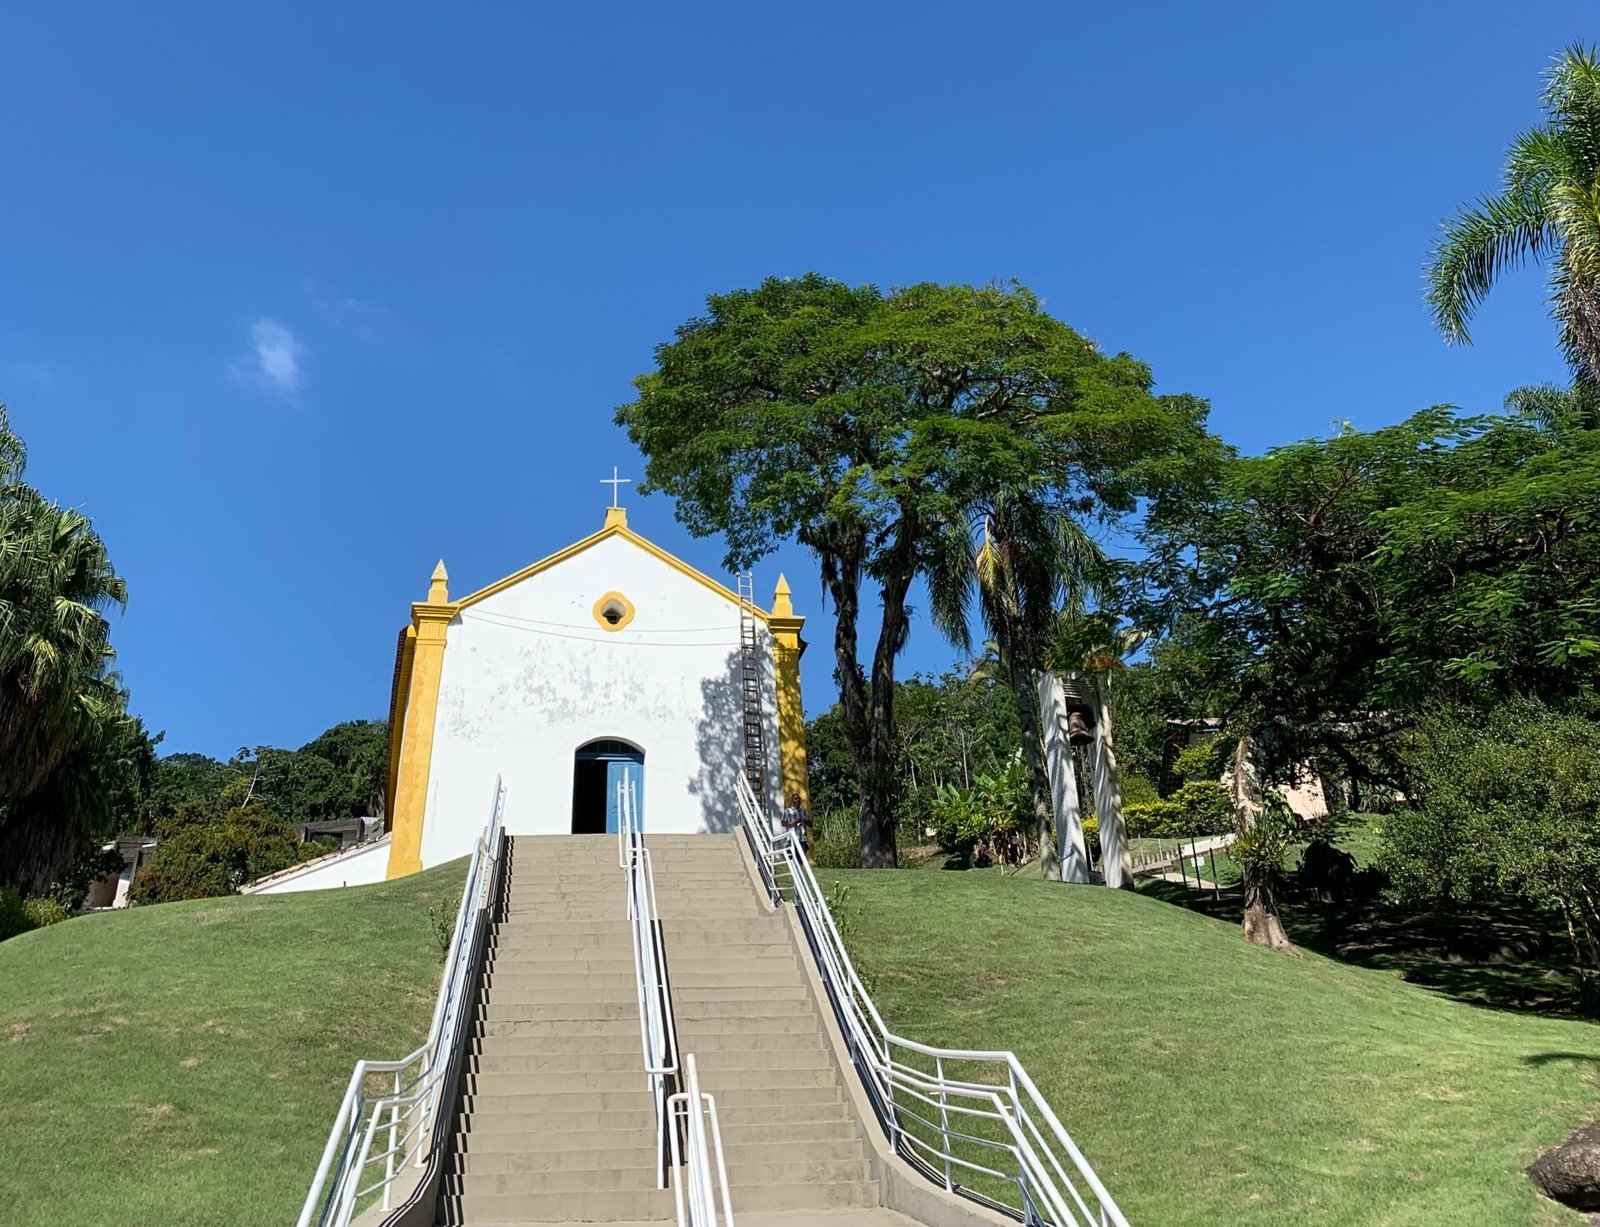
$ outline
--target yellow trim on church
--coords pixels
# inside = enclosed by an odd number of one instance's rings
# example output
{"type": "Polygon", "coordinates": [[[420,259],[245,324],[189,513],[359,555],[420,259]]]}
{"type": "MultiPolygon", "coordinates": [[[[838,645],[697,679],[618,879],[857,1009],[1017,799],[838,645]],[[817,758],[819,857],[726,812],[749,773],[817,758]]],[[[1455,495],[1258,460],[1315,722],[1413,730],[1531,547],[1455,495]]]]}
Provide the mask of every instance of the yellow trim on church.
{"type": "Polygon", "coordinates": [[[782,795],[778,800],[779,809],[789,809],[797,800],[799,808],[808,812],[810,807],[805,734],[805,721],[798,664],[806,646],[800,637],[805,619],[794,614],[789,586],[785,577],[780,573],[768,622],[773,644],[777,711],[776,718],[782,795]]]}
{"type": "Polygon", "coordinates": [[[592,615],[599,626],[609,632],[621,631],[632,621],[636,614],[636,609],[632,602],[620,591],[613,590],[604,594],[597,600],[592,608],[592,615]],[[614,602],[621,606],[620,616],[614,621],[608,620],[606,613],[607,606],[614,602]]]}
{"type": "Polygon", "coordinates": [[[412,604],[414,640],[410,649],[410,675],[400,740],[400,751],[390,815],[391,844],[386,876],[389,880],[418,872],[422,867],[420,854],[447,627],[459,608],[447,599],[447,574],[442,559],[433,572],[427,601],[412,604]]]}
{"type": "MultiPolygon", "coordinates": [[[[475,592],[456,603],[458,609],[468,608],[510,587],[561,563],[612,537],[620,537],[639,547],[682,574],[737,605],[740,601],[738,595],[720,583],[670,554],[627,527],[625,508],[609,508],[603,529],[572,545],[475,592]]],[[[770,621],[770,615],[758,607],[752,606],[757,617],[764,621],[770,621]]]]}

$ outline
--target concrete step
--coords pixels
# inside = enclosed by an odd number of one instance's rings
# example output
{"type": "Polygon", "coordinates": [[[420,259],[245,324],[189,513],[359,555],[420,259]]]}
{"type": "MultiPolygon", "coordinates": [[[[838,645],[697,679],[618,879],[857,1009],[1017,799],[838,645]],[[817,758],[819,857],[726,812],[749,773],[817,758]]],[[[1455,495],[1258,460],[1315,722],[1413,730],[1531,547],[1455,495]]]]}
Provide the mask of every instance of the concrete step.
{"type": "Polygon", "coordinates": [[[556,999],[571,999],[574,994],[609,1000],[617,1000],[637,995],[637,981],[634,975],[605,975],[597,976],[565,975],[545,976],[499,971],[491,973],[488,983],[491,999],[507,993],[527,994],[531,993],[556,999]]]}
{"type": "MultiPolygon", "coordinates": [[[[701,1047],[694,1049],[698,1066],[704,1076],[724,1071],[747,1071],[793,1069],[817,1069],[837,1073],[831,1053],[825,1050],[818,1044],[806,1047],[788,1047],[778,1050],[732,1049],[720,1044],[714,1048],[701,1047]]],[[[680,1044],[688,1051],[687,1040],[680,1036],[680,1044]]]]}
{"type": "Polygon", "coordinates": [[[773,1000],[704,1000],[697,998],[681,999],[674,1002],[674,1013],[680,1023],[714,1019],[740,1021],[762,1018],[795,1016],[808,1018],[817,1026],[816,1012],[809,998],[797,994],[773,1000]]]}
{"type": "Polygon", "coordinates": [[[880,1192],[876,1182],[868,1181],[844,1184],[771,1184],[751,1186],[736,1185],[730,1172],[730,1198],[737,1214],[812,1209],[837,1209],[851,1207],[876,1207],[880,1205],[880,1192]]]}
{"type": "Polygon", "coordinates": [[[674,1197],[670,1190],[651,1189],[647,1191],[521,1194],[494,1194],[468,1193],[441,1199],[440,1223],[454,1227],[465,1224],[512,1224],[592,1222],[638,1222],[670,1219],[674,1216],[674,1197]]]}
{"type": "Polygon", "coordinates": [[[647,1098],[640,1107],[629,1109],[616,1109],[598,1113],[582,1109],[561,1111],[528,1108],[517,1103],[485,1100],[476,1111],[459,1118],[458,1135],[467,1137],[472,1144],[480,1144],[482,1139],[551,1131],[577,1136],[595,1133],[616,1134],[648,1131],[653,1137],[656,1125],[653,1107],[647,1098]]]}
{"type": "Polygon", "coordinates": [[[520,1149],[508,1147],[492,1149],[467,1148],[457,1153],[456,1171],[468,1176],[541,1172],[598,1170],[609,1172],[647,1168],[654,1175],[657,1162],[656,1137],[652,1134],[641,1139],[629,1133],[626,1141],[620,1138],[607,1148],[592,1146],[587,1148],[536,1146],[520,1149]]]}
{"type": "Polygon", "coordinates": [[[589,1036],[602,1037],[628,1036],[638,1043],[640,1026],[636,1011],[630,1016],[619,1016],[603,1019],[582,1019],[550,1017],[545,1015],[534,1017],[519,1008],[508,1008],[495,1015],[485,1006],[482,1018],[475,1025],[475,1039],[499,1038],[580,1040],[589,1036]]]}
{"type": "Polygon", "coordinates": [[[734,1033],[776,1036],[819,1034],[822,1023],[815,1010],[804,1008],[801,1002],[785,1002],[778,1005],[792,1008],[776,1009],[767,1013],[735,1014],[731,1012],[732,1005],[744,1005],[750,1003],[714,1003],[711,1009],[695,1003],[674,1009],[683,1051],[698,1051],[683,1036],[708,1037],[734,1033]]]}
{"type": "Polygon", "coordinates": [[[634,1068],[623,1070],[575,1070],[567,1069],[523,1071],[479,1068],[466,1074],[464,1089],[469,1092],[491,1095],[573,1093],[588,1091],[603,1092],[638,1092],[648,1087],[648,1079],[642,1068],[642,1059],[634,1068]]]}
{"type": "Polygon", "coordinates": [[[782,1140],[733,1144],[724,1136],[725,1156],[732,1184],[747,1179],[748,1173],[790,1165],[813,1167],[824,1164],[864,1163],[868,1161],[864,1141],[853,1133],[845,1134],[842,1129],[831,1136],[807,1139],[795,1138],[785,1128],[782,1140]]]}
{"type": "MultiPolygon", "coordinates": [[[[623,1033],[597,1036],[581,1031],[558,1035],[488,1035],[474,1038],[468,1050],[473,1058],[502,1057],[532,1058],[553,1063],[552,1067],[579,1069],[608,1069],[616,1061],[637,1063],[642,1059],[640,1029],[636,1024],[623,1033]]],[[[679,1036],[683,1051],[702,1053],[702,1067],[710,1068],[705,1058],[726,1056],[735,1063],[746,1059],[757,1064],[765,1057],[816,1055],[826,1056],[820,1031],[800,1034],[726,1033],[700,1041],[699,1037],[679,1036]],[[717,1053],[706,1051],[707,1042],[715,1042],[717,1053]]]]}
{"type": "Polygon", "coordinates": [[[746,984],[735,974],[732,983],[712,985],[683,985],[674,976],[671,987],[675,1006],[697,1002],[706,1003],[742,1003],[751,1002],[774,1003],[790,1001],[803,1001],[810,1003],[812,999],[808,987],[794,976],[785,977],[787,982],[778,984],[746,984]]]}
{"type": "Polygon", "coordinates": [[[852,1112],[843,1099],[801,1103],[785,1102],[780,1116],[771,1102],[724,1102],[724,1096],[716,1096],[719,1119],[722,1126],[725,1146],[731,1143],[736,1136],[736,1130],[760,1130],[781,1129],[785,1137],[790,1130],[808,1129],[813,1127],[846,1125],[853,1130],[857,1127],[852,1112]]]}
{"type": "MultiPolygon", "coordinates": [[[[608,1051],[579,1050],[568,1052],[508,1052],[500,1048],[477,1052],[469,1056],[469,1068],[480,1075],[570,1072],[611,1072],[633,1074],[642,1074],[643,1059],[640,1041],[636,1036],[632,1047],[608,1051]]],[[[747,1057],[753,1054],[740,1053],[747,1057]]]]}
{"type": "MultiPolygon", "coordinates": [[[[526,1057],[549,1061],[567,1068],[610,1068],[612,1060],[641,1061],[641,1031],[636,1023],[622,1032],[596,1035],[578,1029],[569,1034],[495,1034],[474,1036],[468,1050],[475,1057],[526,1057]]],[[[747,1059],[756,1064],[766,1057],[811,1055],[828,1058],[820,1028],[801,1033],[735,1032],[696,1034],[680,1031],[680,1049],[699,1054],[703,1068],[712,1068],[706,1061],[720,1062],[724,1057],[736,1063],[747,1059]]]]}
{"type": "Polygon", "coordinates": [[[765,1108],[765,1120],[786,1120],[792,1110],[801,1106],[844,1102],[842,1089],[836,1080],[813,1087],[785,1087],[779,1092],[771,1086],[729,1084],[715,1088],[703,1084],[701,1089],[715,1096],[720,1114],[726,1109],[760,1106],[765,1108]]]}
{"type": "Polygon", "coordinates": [[[637,1028],[639,1013],[636,999],[600,1002],[518,1000],[514,995],[496,995],[484,1007],[484,1022],[491,1023],[505,1021],[606,1021],[631,1020],[637,1028]]]}
{"type": "MultiPolygon", "coordinates": [[[[455,1153],[482,1156],[505,1154],[516,1156],[572,1156],[575,1164],[581,1166],[588,1161],[586,1155],[592,1154],[601,1162],[610,1151],[647,1150],[653,1158],[657,1135],[653,1124],[647,1129],[560,1129],[544,1128],[524,1130],[494,1129],[477,1133],[460,1133],[453,1140],[452,1149],[455,1153]]],[[[825,1127],[820,1126],[805,1126],[817,1130],[825,1127]]]]}
{"type": "MultiPolygon", "coordinates": [[[[472,1171],[449,1177],[450,1183],[466,1197],[478,1195],[535,1195],[547,1193],[603,1192],[610,1191],[656,1191],[657,1166],[653,1155],[647,1155],[643,1162],[627,1166],[615,1164],[608,1167],[576,1168],[566,1165],[554,1169],[477,1172],[472,1171]]],[[[730,1171],[730,1188],[734,1180],[730,1171]]]]}
{"type": "MultiPolygon", "coordinates": [[[[596,952],[596,957],[584,958],[563,952],[560,956],[552,957],[550,952],[524,952],[504,951],[486,961],[490,970],[511,971],[519,974],[602,975],[624,975],[632,977],[635,973],[630,944],[627,953],[596,952]]],[[[723,957],[672,957],[669,950],[669,969],[675,977],[725,971],[734,962],[753,971],[768,972],[800,969],[788,946],[760,946],[743,955],[723,957]]]]}
{"type": "MultiPolygon", "coordinates": [[[[736,1193],[747,1188],[795,1185],[808,1186],[832,1186],[871,1183],[873,1178],[872,1165],[863,1157],[839,1160],[805,1161],[798,1160],[756,1161],[736,1164],[732,1156],[728,1156],[729,1188],[736,1193]]],[[[741,1203],[737,1200],[733,1204],[738,1207],[741,1203]]]]}
{"type": "MultiPolygon", "coordinates": [[[[640,1102],[650,1103],[643,1089],[610,1091],[582,1090],[563,1092],[520,1092],[501,1089],[502,1080],[462,1096],[464,1110],[475,1115],[481,1112],[518,1113],[548,1112],[589,1113],[597,1119],[604,1113],[636,1111],[640,1102]]],[[[821,1085],[786,1087],[782,1089],[782,1107],[842,1102],[841,1089],[835,1082],[821,1085]]],[[[771,1110],[776,1110],[774,1088],[770,1086],[728,1086],[714,1092],[720,1109],[725,1099],[734,1107],[763,1102],[771,1110]]],[[[618,1121],[614,1124],[608,1120],[603,1127],[630,1127],[618,1121]]]]}
{"type": "MultiPolygon", "coordinates": [[[[509,1090],[504,1078],[495,1079],[478,1088],[464,1088],[461,1098],[461,1113],[472,1117],[540,1112],[547,1114],[574,1114],[564,1123],[569,1124],[586,1116],[588,1128],[639,1128],[637,1113],[647,1113],[645,1118],[653,1128],[654,1110],[642,1076],[636,1087],[605,1091],[590,1090],[546,1091],[509,1090]]],[[[730,1090],[730,1095],[743,1095],[743,1090],[730,1090]]]]}
{"type": "Polygon", "coordinates": [[[791,963],[770,970],[760,965],[772,960],[754,960],[753,965],[731,959],[719,967],[691,970],[674,965],[669,958],[669,971],[674,991],[683,990],[690,992],[698,990],[738,986],[761,987],[804,987],[799,968],[791,963]]]}

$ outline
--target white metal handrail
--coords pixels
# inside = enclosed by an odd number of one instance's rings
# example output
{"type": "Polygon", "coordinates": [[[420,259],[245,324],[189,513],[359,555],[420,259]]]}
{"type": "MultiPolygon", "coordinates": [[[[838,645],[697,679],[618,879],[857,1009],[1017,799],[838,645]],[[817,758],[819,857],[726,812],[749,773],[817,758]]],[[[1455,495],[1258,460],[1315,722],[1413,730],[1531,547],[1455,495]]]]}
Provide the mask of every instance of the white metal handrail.
{"type": "Polygon", "coordinates": [[[657,1168],[659,1188],[666,1188],[671,1117],[667,1102],[672,1092],[669,1082],[679,1073],[677,1036],[670,997],[665,953],[659,925],[653,868],[649,850],[645,847],[637,807],[637,785],[632,773],[626,771],[615,787],[618,822],[619,865],[625,873],[628,919],[632,936],[644,1066],[650,1082],[658,1126],[657,1168]]]}
{"type": "Polygon", "coordinates": [[[668,1103],[674,1127],[669,1131],[674,1169],[687,1162],[686,1178],[674,1182],[677,1222],[684,1227],[734,1227],[720,1126],[714,1097],[701,1091],[695,1056],[690,1053],[685,1059],[685,1090],[670,1097],[668,1103]],[[680,1138],[686,1138],[686,1147],[681,1147],[680,1138]],[[712,1180],[713,1169],[716,1177],[715,1187],[712,1180]]]}
{"type": "Polygon", "coordinates": [[[617,785],[619,864],[626,874],[629,923],[633,938],[643,1057],[658,1115],[658,1187],[667,1187],[670,1166],[679,1227],[734,1227],[718,1117],[713,1097],[700,1091],[694,1054],[680,1057],[665,952],[657,908],[652,859],[644,843],[634,775],[626,772],[617,785]],[[715,1192],[720,1187],[720,1218],[715,1192]],[[685,1089],[675,1089],[681,1077],[685,1089]]]}
{"type": "Polygon", "coordinates": [[[492,885],[498,880],[504,840],[502,836],[504,789],[496,778],[489,818],[474,848],[445,961],[445,967],[430,1028],[422,1047],[395,1061],[360,1061],[356,1063],[296,1227],[345,1227],[357,1211],[379,1202],[384,1211],[391,1210],[395,1183],[410,1168],[423,1168],[436,1129],[450,1120],[441,1103],[451,1064],[473,1005],[469,998],[475,955],[494,903],[492,885]],[[382,1075],[384,1090],[373,1094],[366,1086],[371,1075],[382,1075]]]}
{"type": "Polygon", "coordinates": [[[889,1031],[854,967],[812,868],[792,832],[775,835],[742,775],[735,782],[744,825],[774,903],[785,883],[816,954],[819,970],[834,1002],[853,1058],[895,1151],[942,1179],[946,1189],[993,1200],[956,1180],[956,1169],[1012,1184],[1019,1204],[1002,1201],[1029,1222],[1062,1227],[1128,1227],[1128,1221],[1012,1051],[950,1049],[916,1042],[889,1031]]]}

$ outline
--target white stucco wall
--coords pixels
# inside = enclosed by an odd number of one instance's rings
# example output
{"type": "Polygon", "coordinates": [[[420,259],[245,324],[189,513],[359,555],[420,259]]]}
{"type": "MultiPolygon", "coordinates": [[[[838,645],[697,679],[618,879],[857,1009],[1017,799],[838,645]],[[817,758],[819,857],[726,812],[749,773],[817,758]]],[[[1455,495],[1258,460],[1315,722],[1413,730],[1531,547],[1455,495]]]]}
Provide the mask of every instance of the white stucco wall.
{"type": "MultiPolygon", "coordinates": [[[[425,867],[468,854],[485,821],[496,774],[504,780],[506,830],[513,835],[570,832],[575,750],[594,739],[618,739],[644,750],[643,814],[646,831],[686,833],[729,830],[738,822],[732,786],[743,762],[738,605],[626,539],[615,535],[460,612],[447,629],[421,852],[425,867]],[[634,604],[634,619],[620,631],[604,630],[593,618],[594,603],[613,590],[634,604]]],[[[760,624],[769,795],[778,785],[774,682],[770,636],[760,624]]]]}
{"type": "Polygon", "coordinates": [[[259,884],[244,888],[243,894],[281,894],[371,884],[385,880],[390,847],[389,838],[382,838],[325,858],[298,869],[287,871],[259,884]]]}

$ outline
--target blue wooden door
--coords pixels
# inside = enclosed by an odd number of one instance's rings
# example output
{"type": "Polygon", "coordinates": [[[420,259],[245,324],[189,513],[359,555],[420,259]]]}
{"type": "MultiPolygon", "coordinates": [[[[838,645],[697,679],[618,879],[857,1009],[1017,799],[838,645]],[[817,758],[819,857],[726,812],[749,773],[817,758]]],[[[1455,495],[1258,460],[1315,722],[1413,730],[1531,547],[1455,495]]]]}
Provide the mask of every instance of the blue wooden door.
{"type": "MultiPolygon", "coordinates": [[[[634,811],[642,830],[643,820],[643,752],[626,743],[614,740],[602,740],[589,743],[579,749],[576,756],[580,765],[590,764],[590,769],[599,769],[603,763],[604,777],[604,830],[614,835],[619,829],[618,787],[631,781],[634,791],[634,811]]],[[[575,799],[574,831],[597,830],[581,820],[577,810],[583,803],[575,799]]],[[[593,813],[593,818],[599,818],[598,807],[593,813]]]]}
{"type": "Polygon", "coordinates": [[[631,780],[634,790],[634,811],[639,829],[643,829],[643,797],[642,764],[631,759],[608,759],[606,781],[607,793],[606,830],[607,834],[615,834],[619,830],[620,816],[618,807],[619,791],[631,780]]]}

